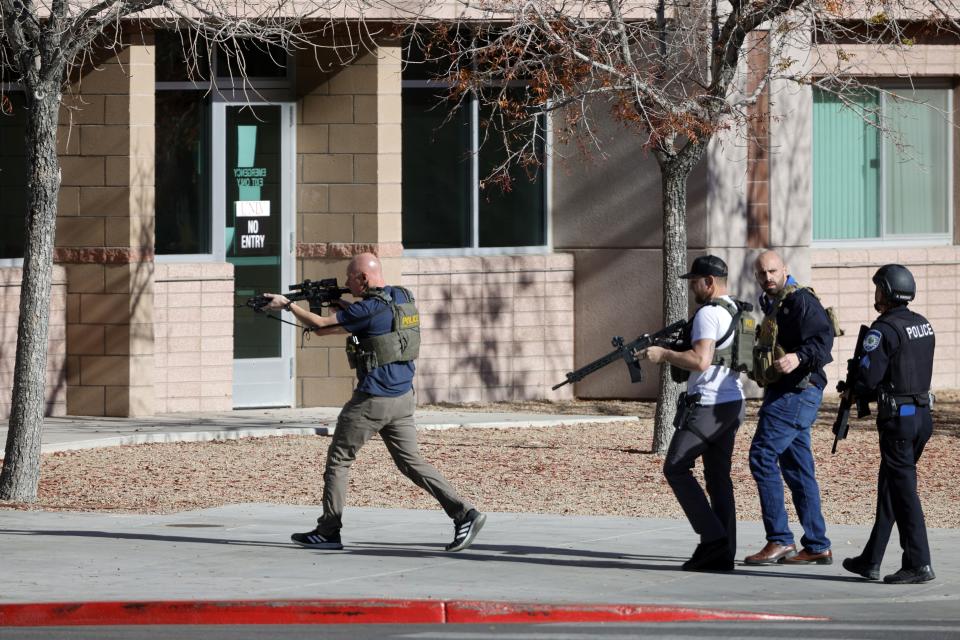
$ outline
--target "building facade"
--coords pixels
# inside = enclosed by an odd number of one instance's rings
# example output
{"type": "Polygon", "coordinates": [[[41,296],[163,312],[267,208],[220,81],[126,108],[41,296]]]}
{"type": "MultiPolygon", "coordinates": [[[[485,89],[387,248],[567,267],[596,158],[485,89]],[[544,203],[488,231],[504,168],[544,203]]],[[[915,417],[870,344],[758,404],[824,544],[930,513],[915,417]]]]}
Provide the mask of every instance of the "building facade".
{"type": "MultiPolygon", "coordinates": [[[[48,379],[48,411],[53,414],[124,416],[243,407],[339,405],[355,384],[340,337],[310,338],[245,306],[248,297],[307,279],[340,278],[351,256],[369,250],[381,256],[388,280],[414,289],[423,321],[423,343],[416,381],[420,402],[587,398],[652,398],[656,392],[655,370],[635,386],[620,366],[611,366],[576,385],[550,390],[568,371],[608,352],[612,335],[634,336],[661,326],[661,290],[681,283],[661,283],[660,178],[656,162],[614,121],[599,127],[605,156],[586,158],[579,149],[548,139],[542,150],[545,162],[534,180],[516,180],[510,193],[484,189],[481,178],[499,150],[477,144],[483,105],[468,105],[452,123],[437,105],[436,92],[404,58],[399,42],[382,42],[347,65],[324,67],[312,54],[249,53],[244,86],[227,55],[211,61],[216,88],[190,77],[178,54],[179,38],[161,32],[101,60],[75,83],[61,113],[60,154],[63,174],[58,217],[48,379]]],[[[829,374],[836,381],[861,323],[873,317],[870,275],[881,263],[902,262],[916,274],[920,293],[915,304],[939,332],[934,386],[957,387],[957,275],[955,136],[952,118],[958,64],[953,46],[931,44],[916,68],[923,85],[909,95],[940,110],[904,112],[901,129],[917,161],[908,167],[897,146],[851,120],[826,95],[774,85],[758,106],[748,144],[719,138],[690,180],[688,237],[691,258],[708,251],[723,256],[732,268],[732,292],[746,300],[756,297],[751,261],[764,246],[783,250],[793,273],[839,311],[847,336],[838,340],[829,374]]],[[[8,413],[15,350],[22,248],[22,121],[18,121],[14,89],[12,115],[0,119],[0,194],[4,202],[0,248],[0,415],[8,413]]],[[[890,78],[890,93],[863,96],[879,105],[908,90],[890,69],[876,68],[876,75],[890,78]]]]}

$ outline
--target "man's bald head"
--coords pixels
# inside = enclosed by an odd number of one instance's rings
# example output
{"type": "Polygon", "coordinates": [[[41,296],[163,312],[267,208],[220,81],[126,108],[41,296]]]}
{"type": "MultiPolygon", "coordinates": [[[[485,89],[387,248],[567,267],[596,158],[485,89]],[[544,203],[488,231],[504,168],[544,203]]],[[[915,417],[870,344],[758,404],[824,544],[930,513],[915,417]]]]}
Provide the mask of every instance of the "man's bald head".
{"type": "Polygon", "coordinates": [[[370,288],[381,288],[385,286],[381,263],[378,257],[372,253],[361,253],[351,259],[347,268],[347,285],[356,296],[370,288]]]}
{"type": "Polygon", "coordinates": [[[361,253],[351,259],[348,270],[364,273],[368,275],[368,277],[373,275],[382,276],[382,267],[379,259],[374,253],[361,253]]]}
{"type": "Polygon", "coordinates": [[[767,295],[776,295],[785,287],[787,278],[787,268],[781,256],[775,251],[768,250],[761,253],[756,259],[754,265],[756,280],[767,295]]]}

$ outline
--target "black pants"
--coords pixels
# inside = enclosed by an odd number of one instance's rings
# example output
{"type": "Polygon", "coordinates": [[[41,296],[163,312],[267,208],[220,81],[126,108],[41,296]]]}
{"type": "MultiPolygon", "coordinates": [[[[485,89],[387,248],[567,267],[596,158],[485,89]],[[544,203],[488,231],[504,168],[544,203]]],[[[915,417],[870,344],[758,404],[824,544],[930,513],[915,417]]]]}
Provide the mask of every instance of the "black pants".
{"type": "Polygon", "coordinates": [[[730,475],[732,455],[736,433],[744,415],[744,401],[736,401],[721,404],[689,407],[687,418],[678,424],[665,459],[663,473],[695,532],[700,535],[701,542],[710,542],[726,537],[730,545],[730,558],[736,554],[736,516],[734,492],[730,475]],[[696,460],[702,456],[706,494],[692,473],[696,460]]]}
{"type": "Polygon", "coordinates": [[[901,567],[911,569],[930,564],[931,560],[924,517],[917,491],[916,465],[932,432],[932,420],[929,407],[916,407],[916,415],[895,417],[879,425],[881,461],[878,477],[878,485],[876,519],[869,539],[861,555],[863,561],[877,566],[881,564],[894,522],[896,522],[903,551],[901,567]]]}

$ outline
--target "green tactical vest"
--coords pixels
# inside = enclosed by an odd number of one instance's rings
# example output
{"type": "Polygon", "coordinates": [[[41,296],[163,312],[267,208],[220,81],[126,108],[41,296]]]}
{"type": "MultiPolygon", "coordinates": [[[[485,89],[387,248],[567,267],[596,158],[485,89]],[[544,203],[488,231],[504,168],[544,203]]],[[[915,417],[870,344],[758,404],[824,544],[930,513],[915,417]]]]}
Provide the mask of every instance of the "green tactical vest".
{"type": "Polygon", "coordinates": [[[363,297],[368,298],[375,298],[387,304],[393,316],[392,329],[390,333],[364,338],[353,336],[348,337],[346,350],[349,366],[364,375],[377,367],[396,362],[405,362],[414,360],[419,356],[420,338],[420,328],[419,313],[414,303],[414,295],[408,290],[401,287],[394,287],[406,295],[408,301],[398,304],[382,289],[370,289],[363,297]]]}
{"type": "Polygon", "coordinates": [[[717,345],[721,344],[728,339],[732,332],[733,339],[728,346],[721,349],[715,349],[714,356],[711,365],[718,366],[723,366],[739,372],[746,372],[751,368],[753,350],[756,334],[756,321],[736,302],[732,302],[719,298],[711,302],[725,309],[732,317],[731,325],[725,334],[717,341],[717,345]]]}
{"type": "MultiPolygon", "coordinates": [[[[716,341],[716,345],[724,344],[733,333],[733,339],[728,346],[721,349],[716,347],[710,366],[723,366],[739,372],[745,372],[749,370],[751,364],[756,330],[756,321],[740,306],[747,303],[731,302],[719,297],[709,302],[703,306],[720,306],[732,316],[731,324],[725,333],[716,341]]],[[[670,369],[671,377],[674,382],[682,383],[689,379],[690,371],[671,365],[670,369]]],[[[691,348],[690,337],[693,321],[692,317],[684,328],[684,336],[683,341],[678,350],[687,350],[691,348]]]]}
{"type": "MultiPolygon", "coordinates": [[[[819,301],[819,297],[812,288],[798,285],[787,285],[778,295],[775,304],[769,313],[765,315],[760,325],[757,329],[757,336],[753,351],[752,365],[747,375],[762,387],[778,381],[783,375],[772,366],[774,362],[785,355],[785,350],[778,344],[778,336],[777,315],[785,300],[799,290],[806,290],[819,301]]],[[[837,315],[832,306],[825,309],[835,337],[843,336],[843,331],[840,327],[837,315]]]]}

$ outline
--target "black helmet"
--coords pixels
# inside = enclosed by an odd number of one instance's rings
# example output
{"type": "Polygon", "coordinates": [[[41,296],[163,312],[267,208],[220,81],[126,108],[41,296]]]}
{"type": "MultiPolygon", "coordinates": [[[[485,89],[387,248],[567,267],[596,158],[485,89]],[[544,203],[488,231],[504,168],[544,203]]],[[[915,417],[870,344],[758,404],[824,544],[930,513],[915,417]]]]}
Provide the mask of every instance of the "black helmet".
{"type": "Polygon", "coordinates": [[[887,264],[878,269],[872,279],[873,283],[880,288],[885,300],[889,302],[906,304],[914,299],[916,292],[916,284],[913,276],[907,268],[899,264],[887,264]]]}

